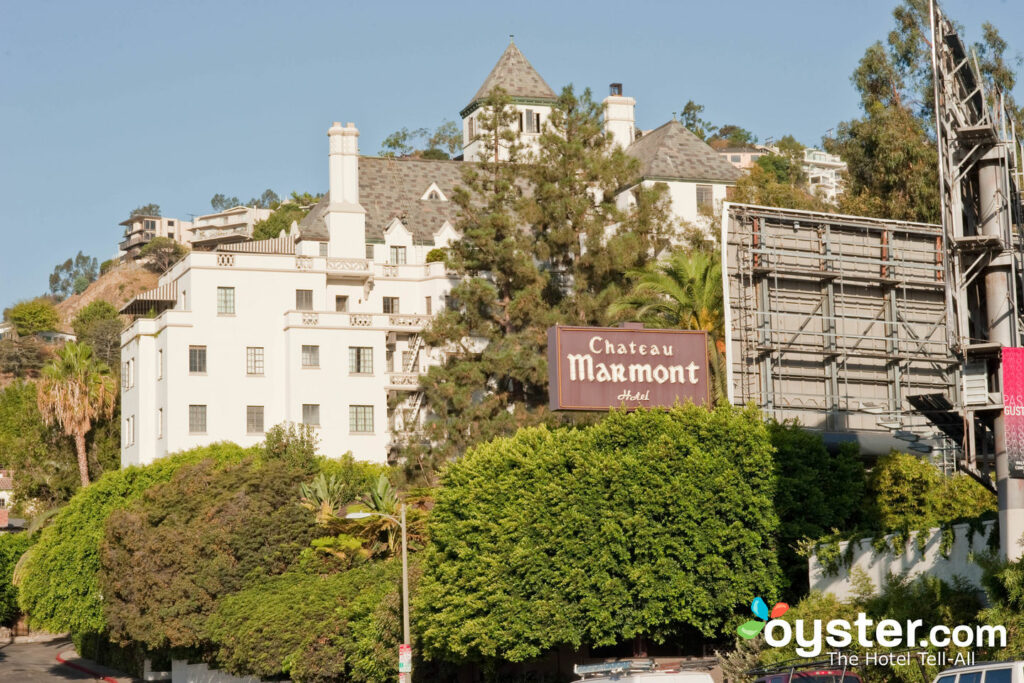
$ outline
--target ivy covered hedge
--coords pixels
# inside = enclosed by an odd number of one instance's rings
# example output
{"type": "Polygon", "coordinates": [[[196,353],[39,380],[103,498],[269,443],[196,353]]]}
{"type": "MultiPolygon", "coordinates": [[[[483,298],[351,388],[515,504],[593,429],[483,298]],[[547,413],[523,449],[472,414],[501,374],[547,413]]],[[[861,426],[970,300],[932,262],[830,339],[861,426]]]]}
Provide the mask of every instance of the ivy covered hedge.
{"type": "Polygon", "coordinates": [[[768,600],[778,596],[781,580],[774,543],[779,524],[774,508],[775,478],[769,433],[756,410],[721,407],[713,411],[691,406],[669,410],[614,412],[594,426],[575,430],[522,429],[515,435],[478,446],[448,468],[432,514],[424,574],[416,600],[421,637],[429,656],[453,660],[499,658],[517,662],[533,658],[556,646],[611,645],[642,637],[661,643],[688,627],[711,637],[723,633],[737,608],[759,595],[768,600]]]}
{"type": "Polygon", "coordinates": [[[18,594],[18,588],[13,585],[13,577],[15,566],[22,556],[32,545],[36,541],[35,537],[25,533],[10,533],[0,535],[0,626],[10,626],[21,615],[17,600],[18,594]]]}

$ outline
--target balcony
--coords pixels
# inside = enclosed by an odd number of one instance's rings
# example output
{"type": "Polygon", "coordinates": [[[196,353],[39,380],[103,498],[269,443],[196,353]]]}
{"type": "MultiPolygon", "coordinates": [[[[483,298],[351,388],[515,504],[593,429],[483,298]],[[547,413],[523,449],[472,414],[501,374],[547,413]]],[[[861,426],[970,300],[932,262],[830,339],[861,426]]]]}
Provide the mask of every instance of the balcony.
{"type": "Polygon", "coordinates": [[[229,242],[236,242],[243,241],[249,237],[248,226],[244,226],[233,228],[212,228],[208,227],[200,228],[193,228],[193,234],[192,243],[201,245],[210,243],[229,242]]]}
{"type": "Polygon", "coordinates": [[[420,375],[417,373],[387,373],[387,383],[386,388],[390,390],[403,391],[418,391],[420,375]]]}
{"type": "Polygon", "coordinates": [[[149,242],[156,237],[156,231],[144,231],[144,232],[127,235],[125,240],[124,240],[118,245],[122,251],[126,251],[134,247],[145,244],[149,242]]]}
{"type": "Polygon", "coordinates": [[[430,322],[433,316],[416,314],[353,313],[329,311],[290,311],[285,314],[285,328],[298,327],[332,329],[366,329],[413,333],[421,332],[430,322]]]}

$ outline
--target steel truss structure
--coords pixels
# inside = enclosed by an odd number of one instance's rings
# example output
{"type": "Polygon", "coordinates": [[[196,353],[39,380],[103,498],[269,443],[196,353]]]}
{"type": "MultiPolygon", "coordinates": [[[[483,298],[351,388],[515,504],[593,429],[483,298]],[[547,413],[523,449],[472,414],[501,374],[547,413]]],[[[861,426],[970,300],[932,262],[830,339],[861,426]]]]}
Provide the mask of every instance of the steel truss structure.
{"type": "Polygon", "coordinates": [[[723,208],[723,273],[725,297],[729,400],[735,404],[753,403],[777,419],[795,419],[838,440],[857,438],[867,453],[883,454],[896,447],[935,454],[940,463],[953,467],[954,446],[943,432],[905,402],[908,394],[945,395],[955,391],[959,365],[948,346],[946,265],[943,258],[941,226],[727,203],[723,208]]]}

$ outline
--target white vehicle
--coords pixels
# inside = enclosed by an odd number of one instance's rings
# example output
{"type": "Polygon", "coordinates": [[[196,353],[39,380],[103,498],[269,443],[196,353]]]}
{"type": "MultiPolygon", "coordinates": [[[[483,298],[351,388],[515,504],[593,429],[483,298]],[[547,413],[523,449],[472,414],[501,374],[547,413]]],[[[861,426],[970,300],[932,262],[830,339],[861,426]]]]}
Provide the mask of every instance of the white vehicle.
{"type": "Polygon", "coordinates": [[[579,677],[578,681],[593,683],[613,682],[618,683],[713,683],[713,678],[707,670],[686,669],[682,662],[665,663],[659,664],[652,659],[646,660],[630,660],[575,666],[574,671],[579,677]]]}
{"type": "Polygon", "coordinates": [[[948,669],[940,673],[935,679],[933,683],[1024,683],[1024,661],[1008,661],[1004,662],[985,662],[948,669]]]}

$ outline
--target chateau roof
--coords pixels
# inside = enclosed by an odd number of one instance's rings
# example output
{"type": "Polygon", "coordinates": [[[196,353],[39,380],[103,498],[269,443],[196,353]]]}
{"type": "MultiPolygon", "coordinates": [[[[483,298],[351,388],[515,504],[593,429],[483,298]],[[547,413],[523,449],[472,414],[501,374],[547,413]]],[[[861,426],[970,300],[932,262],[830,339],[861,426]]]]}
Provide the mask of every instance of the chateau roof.
{"type": "Polygon", "coordinates": [[[641,177],[717,182],[722,183],[734,183],[744,174],[677,121],[672,120],[642,136],[629,146],[627,153],[641,161],[641,177]]]}
{"type": "MultiPolygon", "coordinates": [[[[432,243],[434,234],[439,231],[446,221],[455,225],[458,209],[451,200],[456,187],[461,184],[462,162],[441,160],[359,157],[359,203],[366,211],[365,221],[367,241],[381,242],[387,228],[395,218],[399,219],[417,243],[432,243]],[[448,201],[421,199],[433,183],[448,201]]],[[[301,238],[309,240],[328,240],[328,231],[324,218],[329,204],[329,196],[325,196],[298,225],[301,238]]]]}
{"type": "Polygon", "coordinates": [[[536,99],[557,99],[556,94],[533,67],[514,43],[510,41],[508,46],[477,92],[471,100],[471,104],[486,98],[494,88],[499,87],[505,90],[508,95],[514,97],[536,99]]]}

